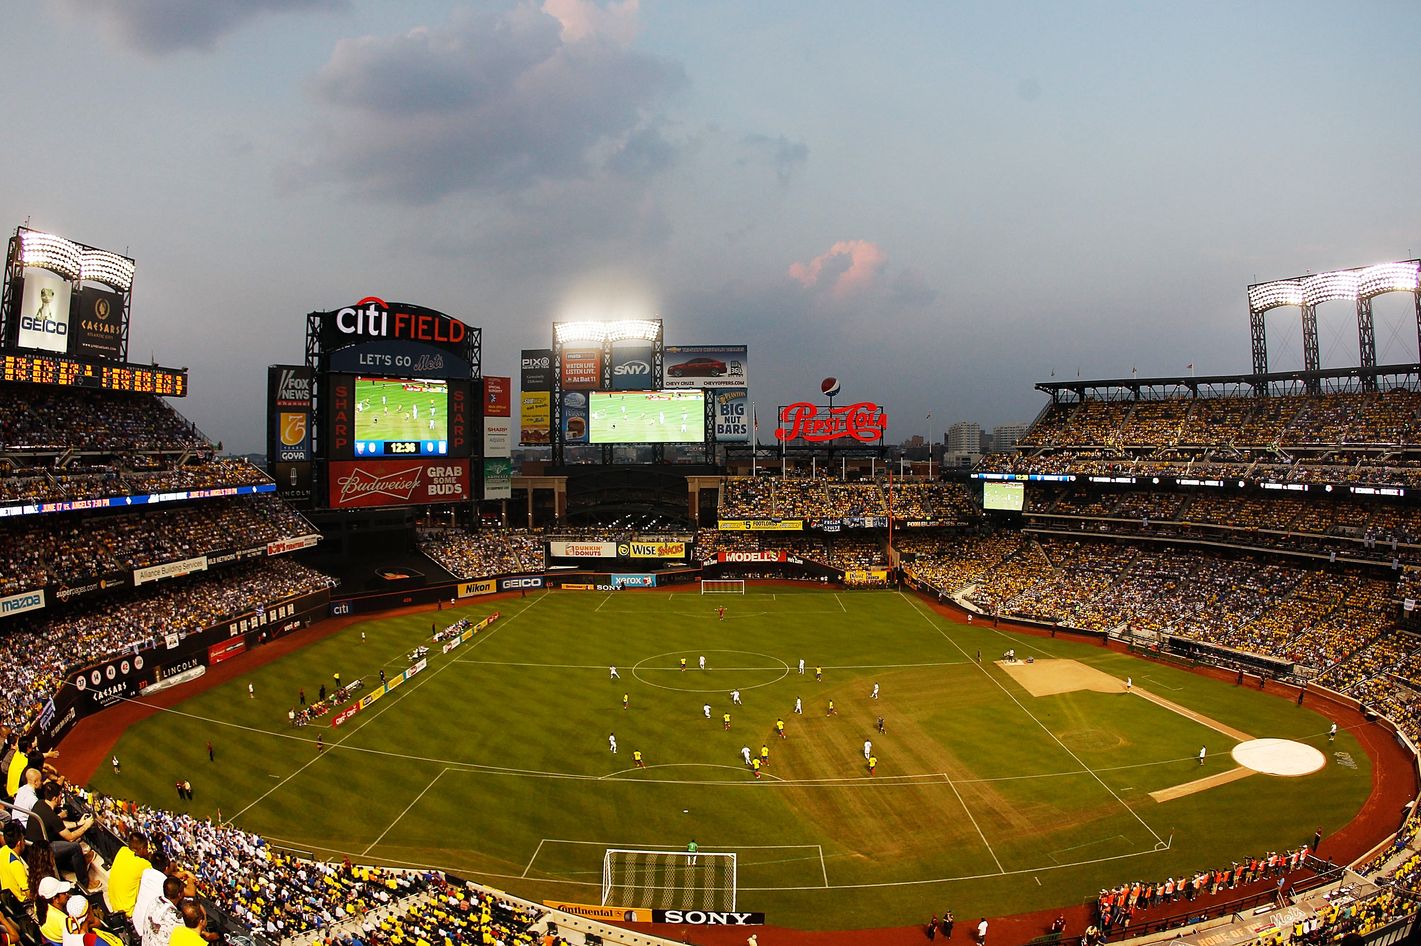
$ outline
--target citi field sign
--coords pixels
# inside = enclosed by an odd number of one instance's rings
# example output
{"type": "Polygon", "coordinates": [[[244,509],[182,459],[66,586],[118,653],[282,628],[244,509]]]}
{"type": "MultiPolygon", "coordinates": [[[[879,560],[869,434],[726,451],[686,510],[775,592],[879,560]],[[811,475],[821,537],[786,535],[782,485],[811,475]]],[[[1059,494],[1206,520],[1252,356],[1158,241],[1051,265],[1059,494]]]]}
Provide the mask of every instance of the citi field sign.
{"type": "Polygon", "coordinates": [[[322,315],[328,347],[371,340],[395,340],[412,341],[458,349],[465,344],[469,328],[463,323],[435,310],[403,303],[387,303],[378,297],[368,295],[354,304],[322,315]]]}
{"type": "Polygon", "coordinates": [[[823,407],[807,402],[799,402],[779,408],[779,426],[775,431],[775,438],[781,441],[801,439],[808,442],[825,442],[846,438],[851,438],[863,443],[881,442],[886,433],[887,417],[885,410],[879,405],[866,401],[847,405],[823,407]]]}

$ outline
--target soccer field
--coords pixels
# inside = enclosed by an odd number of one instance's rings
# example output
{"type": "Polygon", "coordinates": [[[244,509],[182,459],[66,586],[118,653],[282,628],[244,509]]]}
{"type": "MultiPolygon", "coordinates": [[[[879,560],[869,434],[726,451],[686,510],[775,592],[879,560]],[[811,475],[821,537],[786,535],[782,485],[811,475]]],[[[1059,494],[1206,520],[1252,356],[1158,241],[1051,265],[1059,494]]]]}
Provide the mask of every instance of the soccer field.
{"type": "Polygon", "coordinates": [[[441,383],[360,378],[357,382],[356,397],[357,403],[356,440],[405,441],[447,440],[447,391],[441,383]]]}
{"type": "Polygon", "coordinates": [[[356,625],[131,727],[118,745],[122,776],[101,769],[93,784],[103,791],[171,808],[174,780],[189,777],[197,791],[187,810],[224,817],[286,845],[351,860],[440,866],[528,897],[598,903],[606,848],[682,849],[694,838],[703,851],[734,851],[738,857],[738,910],[765,911],[770,924],[823,929],[897,925],[949,907],[960,917],[1012,913],[1086,900],[1106,885],[1178,874],[1305,842],[1319,824],[1330,833],[1355,815],[1371,788],[1371,760],[1346,730],[1329,745],[1326,719],[1304,706],[1080,642],[1027,636],[951,622],[908,594],[753,589],[744,597],[657,592],[551,592],[356,625]],[[481,617],[497,609],[504,617],[451,655],[433,648],[428,669],[334,730],[286,725],[301,686],[312,700],[320,683],[403,671],[408,652],[459,616],[481,617]],[[1242,736],[1286,738],[1322,749],[1328,765],[1297,779],[1262,775],[1151,797],[1236,768],[1228,752],[1242,736]],[[740,749],[769,747],[771,761],[758,781],[743,763],[740,749]],[[1009,647],[1033,666],[1006,667],[998,659],[1009,647]],[[867,738],[879,765],[870,776],[863,753],[867,738]],[[787,739],[774,737],[776,718],[785,719],[787,739]]]}

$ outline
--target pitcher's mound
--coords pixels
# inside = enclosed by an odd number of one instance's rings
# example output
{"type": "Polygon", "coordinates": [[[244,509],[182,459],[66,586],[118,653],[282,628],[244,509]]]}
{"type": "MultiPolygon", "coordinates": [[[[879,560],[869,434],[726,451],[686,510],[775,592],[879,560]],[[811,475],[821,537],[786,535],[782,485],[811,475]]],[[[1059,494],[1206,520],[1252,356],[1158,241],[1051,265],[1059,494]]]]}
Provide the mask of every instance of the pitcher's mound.
{"type": "Polygon", "coordinates": [[[1240,765],[1264,774],[1292,777],[1305,775],[1322,769],[1326,762],[1322,752],[1311,746],[1285,739],[1265,738],[1240,743],[1231,750],[1233,757],[1240,765]]]}

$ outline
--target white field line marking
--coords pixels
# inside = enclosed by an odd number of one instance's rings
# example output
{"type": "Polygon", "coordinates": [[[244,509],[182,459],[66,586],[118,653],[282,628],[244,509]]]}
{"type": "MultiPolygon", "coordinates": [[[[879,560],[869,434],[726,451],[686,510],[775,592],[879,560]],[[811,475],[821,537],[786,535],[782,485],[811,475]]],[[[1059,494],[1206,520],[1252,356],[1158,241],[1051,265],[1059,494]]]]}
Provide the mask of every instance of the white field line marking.
{"type": "MultiPolygon", "coordinates": [[[[423,681],[436,676],[444,670],[458,662],[460,658],[456,657],[440,667],[424,674],[420,674],[416,681],[400,688],[401,693],[398,697],[388,693],[385,701],[387,705],[363,718],[345,734],[344,739],[328,748],[338,748],[367,723],[376,718],[392,705],[403,698],[403,694],[412,690],[423,681]]],[[[235,814],[229,821],[233,822],[324,756],[325,752],[321,752],[280,781],[235,814]]],[[[507,619],[513,621],[544,598],[539,598],[507,619]]],[[[482,641],[476,640],[469,644],[470,651],[482,641]]],[[[492,631],[481,639],[486,640],[492,635],[492,631]]],[[[500,628],[495,624],[494,631],[500,628]]]]}
{"type": "MultiPolygon", "coordinates": [[[[983,666],[982,671],[992,683],[1017,705],[1019,709],[1056,743],[1069,756],[1113,798],[1150,833],[1157,843],[1164,842],[1155,830],[1133,809],[1071,750],[1038,718],[1030,712],[1017,696],[983,666]]],[[[914,601],[909,600],[910,605],[934,628],[966,657],[966,653],[957,642],[934,623],[930,615],[923,612],[914,601]]]]}
{"type": "Polygon", "coordinates": [[[1116,836],[1098,839],[1081,844],[1045,852],[1054,862],[1057,854],[1112,841],[1118,838],[1129,844],[1129,839],[1122,834],[1117,834],[1116,836]]]}
{"type": "Polygon", "coordinates": [[[847,610],[839,596],[837,592],[833,594],[835,600],[839,605],[843,613],[848,613],[847,610]]]}
{"type": "Polygon", "coordinates": [[[540,839],[539,843],[526,865],[521,877],[526,878],[542,847],[546,839],[540,839]]]}
{"type": "Polygon", "coordinates": [[[827,876],[827,867],[821,845],[815,844],[818,851],[822,874],[824,882],[824,887],[828,889],[830,885],[827,876]]]}
{"type": "Polygon", "coordinates": [[[609,594],[605,594],[602,600],[599,604],[594,610],[594,612],[601,611],[602,608],[612,596],[609,594]]]}
{"type": "Polygon", "coordinates": [[[381,834],[362,851],[362,856],[368,855],[369,851],[379,844],[383,839],[424,796],[448,770],[447,766],[434,776],[427,785],[386,828],[381,834]]]}
{"type": "Polygon", "coordinates": [[[1004,868],[969,807],[966,804],[952,779],[944,773],[943,778],[952,789],[959,803],[962,807],[988,850],[997,866],[999,871],[1004,871],[1004,868]]]}

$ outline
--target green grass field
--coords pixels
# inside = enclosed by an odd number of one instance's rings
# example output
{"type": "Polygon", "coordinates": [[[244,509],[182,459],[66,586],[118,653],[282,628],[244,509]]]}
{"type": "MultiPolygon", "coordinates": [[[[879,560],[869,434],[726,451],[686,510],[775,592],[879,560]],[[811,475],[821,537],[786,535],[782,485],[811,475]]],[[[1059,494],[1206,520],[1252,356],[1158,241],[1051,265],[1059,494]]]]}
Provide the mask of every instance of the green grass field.
{"type": "Polygon", "coordinates": [[[694,837],[703,849],[738,852],[740,910],[764,910],[771,924],[824,929],[898,925],[950,907],[959,917],[1012,913],[1082,901],[1107,884],[1181,873],[1308,841],[1318,824],[1330,833],[1355,815],[1371,788],[1370,759],[1345,730],[1330,746],[1324,717],[1285,700],[1073,641],[1015,635],[943,619],[917,599],[892,592],[754,591],[742,597],[644,592],[554,592],[443,611],[438,624],[502,609],[503,619],[449,656],[432,652],[428,669],[336,730],[286,725],[299,686],[313,699],[320,683],[401,671],[408,651],[430,637],[431,613],[358,624],[131,728],[117,747],[123,774],[100,770],[93,783],[102,791],[171,807],[174,779],[188,777],[195,786],[194,814],[223,816],[288,846],[353,860],[441,866],[531,898],[598,902],[604,848],[681,848],[694,837]],[[1313,775],[1289,779],[1257,775],[1160,804],[1147,793],[1233,768],[1230,738],[1122,688],[1128,674],[1135,685],[1255,736],[1285,737],[1322,748],[1330,764],[1313,775]],[[1033,697],[992,660],[1011,646],[1021,658],[1070,658],[1122,680],[1121,690],[1033,697]],[[771,749],[771,764],[758,782],[741,763],[740,748],[771,749]],[[861,747],[871,737],[880,766],[868,776],[861,747]],[[773,738],[774,721],[783,716],[789,738],[773,738]],[[728,707],[733,688],[741,689],[744,706],[728,707]],[[730,708],[733,729],[722,732],[720,714],[730,708]],[[887,735],[873,732],[877,714],[886,717],[887,735]],[[313,744],[320,731],[329,748],[319,757],[313,744]],[[217,762],[206,761],[206,740],[216,744],[217,762]],[[645,754],[646,769],[631,766],[637,748],[645,754]],[[1206,766],[1196,760],[1200,744],[1210,747],[1206,766]]]}
{"type": "Polygon", "coordinates": [[[428,382],[373,379],[360,378],[356,385],[357,421],[356,440],[406,441],[447,440],[447,390],[443,385],[428,382]],[[432,406],[435,414],[429,414],[432,406]]]}

